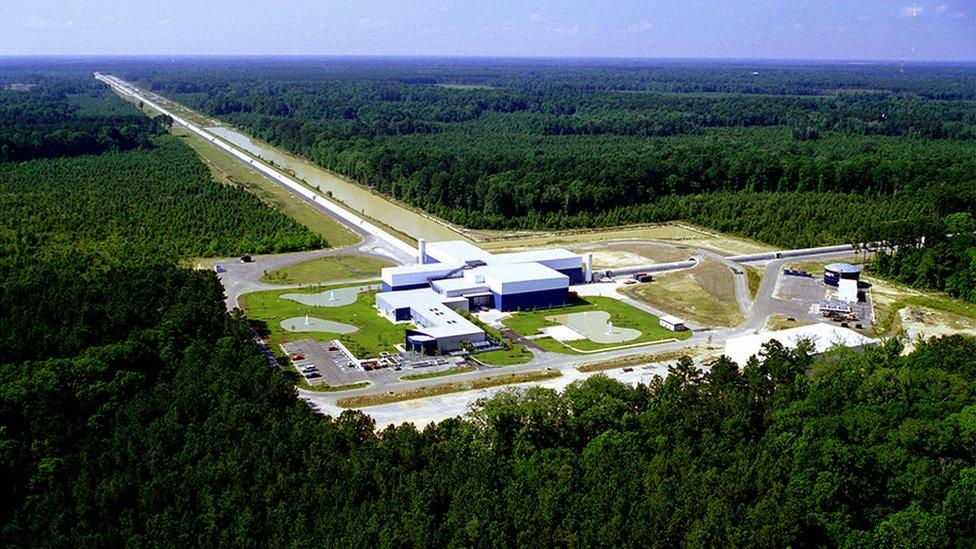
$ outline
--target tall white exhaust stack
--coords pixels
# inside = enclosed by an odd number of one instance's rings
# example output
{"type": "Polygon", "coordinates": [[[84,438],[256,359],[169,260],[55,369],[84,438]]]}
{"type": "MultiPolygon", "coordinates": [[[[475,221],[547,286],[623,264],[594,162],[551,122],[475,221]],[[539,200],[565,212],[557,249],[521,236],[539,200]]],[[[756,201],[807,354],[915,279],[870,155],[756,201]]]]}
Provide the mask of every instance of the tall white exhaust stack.
{"type": "Polygon", "coordinates": [[[593,253],[587,253],[585,257],[585,261],[584,282],[591,283],[593,279],[592,272],[592,267],[593,253]]]}
{"type": "Polygon", "coordinates": [[[425,264],[426,246],[426,242],[424,238],[418,238],[418,264],[425,264]]]}

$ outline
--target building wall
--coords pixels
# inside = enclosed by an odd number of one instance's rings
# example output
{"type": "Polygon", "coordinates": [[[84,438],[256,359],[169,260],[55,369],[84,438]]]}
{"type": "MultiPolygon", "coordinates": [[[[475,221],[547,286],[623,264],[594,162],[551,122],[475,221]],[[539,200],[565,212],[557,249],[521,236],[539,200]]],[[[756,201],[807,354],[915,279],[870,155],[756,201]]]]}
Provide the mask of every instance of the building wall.
{"type": "Polygon", "coordinates": [[[579,284],[584,282],[584,270],[581,266],[580,268],[562,269],[557,271],[567,276],[570,278],[570,284],[579,284]]]}
{"type": "Polygon", "coordinates": [[[568,303],[568,288],[553,289],[522,293],[512,294],[500,294],[493,292],[494,307],[500,311],[530,310],[546,308],[564,305],[568,303]]]}

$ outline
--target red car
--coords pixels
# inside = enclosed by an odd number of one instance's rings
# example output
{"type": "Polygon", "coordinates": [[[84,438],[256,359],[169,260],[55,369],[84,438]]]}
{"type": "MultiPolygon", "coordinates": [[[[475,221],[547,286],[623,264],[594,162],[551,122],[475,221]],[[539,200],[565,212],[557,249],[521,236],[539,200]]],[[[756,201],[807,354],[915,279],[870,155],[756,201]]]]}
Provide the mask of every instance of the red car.
{"type": "Polygon", "coordinates": [[[303,360],[307,357],[299,353],[294,353],[290,355],[291,360],[295,361],[299,360],[303,360]]]}

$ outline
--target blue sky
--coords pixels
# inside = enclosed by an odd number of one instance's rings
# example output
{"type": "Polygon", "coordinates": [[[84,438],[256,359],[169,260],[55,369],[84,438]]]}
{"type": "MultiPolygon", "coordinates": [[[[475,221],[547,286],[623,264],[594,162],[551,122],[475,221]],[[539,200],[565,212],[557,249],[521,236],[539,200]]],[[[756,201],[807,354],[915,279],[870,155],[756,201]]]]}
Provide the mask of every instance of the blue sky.
{"type": "Polygon", "coordinates": [[[0,55],[376,55],[575,56],[615,57],[918,60],[976,61],[976,0],[952,1],[805,0],[549,1],[505,2],[491,0],[469,1],[280,0],[276,1],[182,0],[0,0],[0,55]]]}

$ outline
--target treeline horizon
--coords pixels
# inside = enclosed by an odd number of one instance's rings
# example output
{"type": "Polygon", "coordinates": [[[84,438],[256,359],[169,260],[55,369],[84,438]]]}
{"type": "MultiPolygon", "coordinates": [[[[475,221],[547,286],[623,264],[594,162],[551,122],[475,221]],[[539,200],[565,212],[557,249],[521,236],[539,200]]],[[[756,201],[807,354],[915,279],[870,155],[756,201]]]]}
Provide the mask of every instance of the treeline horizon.
{"type": "Polygon", "coordinates": [[[257,137],[452,222],[478,229],[566,229],[681,219],[781,246],[799,247],[868,240],[897,222],[911,228],[956,212],[976,210],[976,114],[973,76],[957,67],[922,67],[912,71],[890,66],[769,66],[752,71],[742,64],[699,67],[677,64],[533,64],[288,61],[244,64],[228,60],[203,60],[174,67],[134,63],[120,68],[123,77],[236,126],[257,137]]]}

